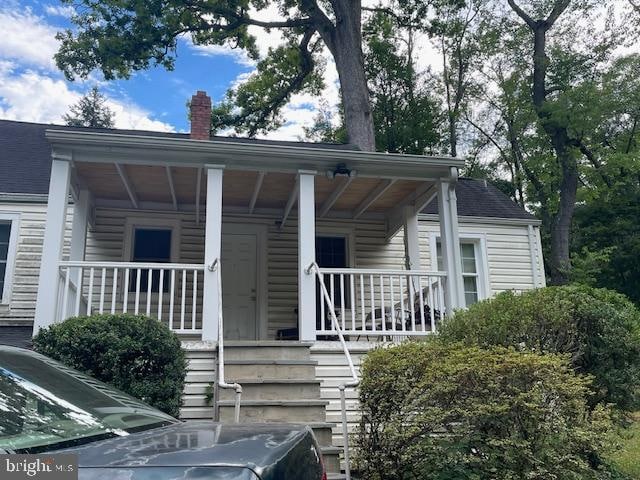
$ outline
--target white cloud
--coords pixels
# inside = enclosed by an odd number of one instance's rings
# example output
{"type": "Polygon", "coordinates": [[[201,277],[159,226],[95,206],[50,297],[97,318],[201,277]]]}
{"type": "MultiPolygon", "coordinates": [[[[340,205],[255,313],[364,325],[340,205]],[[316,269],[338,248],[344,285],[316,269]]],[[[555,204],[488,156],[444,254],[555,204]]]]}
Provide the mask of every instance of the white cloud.
{"type": "MultiPolygon", "coordinates": [[[[32,122],[61,124],[63,115],[68,112],[70,106],[77,102],[82,96],[81,92],[70,89],[66,82],[35,71],[27,71],[20,73],[15,72],[15,64],[0,60],[0,118],[32,122]]],[[[164,131],[174,131],[174,126],[152,118],[149,112],[131,102],[108,98],[107,105],[114,111],[116,128],[164,131]]]]}
{"type": "Polygon", "coordinates": [[[75,13],[74,7],[69,5],[65,6],[61,5],[45,5],[45,11],[48,15],[53,16],[59,16],[67,18],[71,18],[75,13]]]}
{"type": "Polygon", "coordinates": [[[23,64],[55,71],[55,64],[52,57],[58,51],[58,42],[55,38],[56,28],[47,24],[39,17],[33,14],[29,9],[17,10],[4,7],[0,10],[0,29],[3,33],[3,37],[0,43],[0,58],[16,60],[23,64]]]}

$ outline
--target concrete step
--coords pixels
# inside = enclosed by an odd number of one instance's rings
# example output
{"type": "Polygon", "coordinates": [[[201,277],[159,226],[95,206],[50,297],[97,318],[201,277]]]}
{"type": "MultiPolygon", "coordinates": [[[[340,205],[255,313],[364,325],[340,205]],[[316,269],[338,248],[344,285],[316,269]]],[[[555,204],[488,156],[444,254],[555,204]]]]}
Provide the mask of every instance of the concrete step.
{"type": "MultiPolygon", "coordinates": [[[[241,385],[243,390],[242,395],[242,400],[284,400],[288,399],[303,400],[316,400],[320,399],[320,386],[321,382],[316,380],[284,379],[261,378],[259,379],[239,379],[234,380],[241,385]]],[[[221,400],[233,400],[235,395],[234,391],[230,389],[219,389],[221,400]]]]}
{"type": "MultiPolygon", "coordinates": [[[[241,423],[265,423],[273,422],[296,423],[323,422],[325,418],[325,409],[327,402],[320,400],[246,400],[241,401],[240,418],[241,423]]],[[[224,423],[232,422],[234,417],[234,401],[229,400],[219,402],[220,414],[220,421],[224,423]]]]}
{"type": "Polygon", "coordinates": [[[342,473],[327,473],[327,480],[346,480],[346,475],[342,473]]]}
{"type": "Polygon", "coordinates": [[[343,452],[340,448],[329,446],[325,447],[321,447],[321,450],[324,464],[327,474],[332,473],[341,473],[340,458],[340,454],[343,452]]]}
{"type": "Polygon", "coordinates": [[[264,341],[256,342],[226,341],[224,344],[224,353],[225,361],[230,360],[310,360],[310,343],[297,342],[291,341],[264,341]]]}
{"type": "Polygon", "coordinates": [[[324,422],[312,422],[306,424],[311,427],[313,431],[317,441],[320,446],[333,446],[332,442],[333,438],[332,430],[334,425],[330,423],[324,422]]]}
{"type": "Polygon", "coordinates": [[[263,378],[280,379],[294,379],[315,381],[315,370],[316,362],[309,360],[225,360],[225,378],[229,382],[235,379],[259,379],[263,378]]]}

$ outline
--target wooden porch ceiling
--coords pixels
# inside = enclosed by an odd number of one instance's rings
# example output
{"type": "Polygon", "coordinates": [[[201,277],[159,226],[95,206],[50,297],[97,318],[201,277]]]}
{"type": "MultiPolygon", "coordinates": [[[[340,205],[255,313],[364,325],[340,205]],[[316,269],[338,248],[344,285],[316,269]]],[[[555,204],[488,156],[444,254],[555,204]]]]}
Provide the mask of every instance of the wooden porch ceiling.
{"type": "MultiPolygon", "coordinates": [[[[177,210],[186,211],[203,210],[206,203],[206,175],[198,168],[159,165],[157,166],[126,164],[96,163],[75,162],[75,174],[79,184],[91,191],[98,204],[126,207],[177,210]]],[[[362,177],[337,177],[332,179],[319,174],[315,179],[315,204],[319,216],[361,217],[371,214],[388,214],[407,204],[411,204],[431,185],[423,181],[362,177]]],[[[239,212],[256,213],[271,211],[284,212],[291,199],[296,187],[296,174],[290,173],[244,171],[225,169],[223,177],[223,207],[239,212]]]]}

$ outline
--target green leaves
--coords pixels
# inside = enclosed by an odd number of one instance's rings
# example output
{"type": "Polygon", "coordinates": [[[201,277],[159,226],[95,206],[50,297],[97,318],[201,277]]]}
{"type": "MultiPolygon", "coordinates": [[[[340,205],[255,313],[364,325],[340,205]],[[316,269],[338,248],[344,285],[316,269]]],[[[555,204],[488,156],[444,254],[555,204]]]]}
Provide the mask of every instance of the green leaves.
{"type": "Polygon", "coordinates": [[[143,316],[106,314],[87,317],[76,317],[42,330],[33,339],[34,349],[39,352],[111,385],[175,417],[179,415],[186,372],[186,360],[179,338],[164,325],[155,319],[143,316]]]}
{"type": "Polygon", "coordinates": [[[67,125],[72,126],[98,128],[113,128],[115,123],[114,118],[115,114],[106,104],[106,99],[99,91],[97,87],[93,87],[90,92],[83,97],[78,103],[70,107],[70,112],[64,115],[63,119],[67,125]]]}
{"type": "Polygon", "coordinates": [[[576,375],[564,356],[542,355],[499,347],[483,348],[429,341],[425,342],[406,342],[398,346],[374,350],[366,356],[361,370],[360,399],[364,414],[357,435],[357,461],[363,477],[374,479],[536,479],[607,479],[601,468],[603,454],[608,451],[608,435],[611,428],[610,413],[602,406],[590,411],[585,400],[591,388],[590,377],[576,375]]]}

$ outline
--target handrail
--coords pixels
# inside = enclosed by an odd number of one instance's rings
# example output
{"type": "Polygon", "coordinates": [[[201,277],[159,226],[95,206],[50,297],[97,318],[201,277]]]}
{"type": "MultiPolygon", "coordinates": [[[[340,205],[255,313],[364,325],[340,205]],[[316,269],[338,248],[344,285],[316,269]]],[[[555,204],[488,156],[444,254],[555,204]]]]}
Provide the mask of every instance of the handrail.
{"type": "Polygon", "coordinates": [[[369,269],[347,268],[322,268],[322,273],[329,274],[347,274],[378,275],[411,276],[445,277],[447,276],[446,272],[438,271],[414,270],[404,270],[382,269],[369,269]]]}
{"type": "Polygon", "coordinates": [[[122,269],[126,268],[135,269],[162,269],[167,270],[176,269],[195,270],[204,271],[204,264],[187,264],[173,263],[151,262],[128,262],[106,261],[59,261],[59,268],[72,267],[85,267],[104,268],[118,268],[122,269]]]}
{"type": "Polygon", "coordinates": [[[216,271],[217,275],[218,309],[218,368],[217,383],[219,388],[226,389],[235,389],[234,418],[234,422],[239,424],[240,418],[240,405],[242,390],[241,384],[235,383],[228,383],[225,381],[224,368],[224,328],[223,319],[222,296],[222,281],[220,260],[217,257],[208,267],[210,271],[216,271]]]}
{"type": "Polygon", "coordinates": [[[320,268],[314,260],[305,271],[308,275],[313,273],[318,278],[323,299],[327,304],[332,322],[340,340],[353,380],[349,382],[344,382],[338,386],[340,392],[342,425],[344,450],[345,468],[345,474],[346,480],[351,480],[350,469],[350,460],[349,447],[348,428],[346,412],[346,393],[345,391],[347,387],[357,387],[360,382],[353,364],[353,361],[337,318],[334,307],[324,281],[320,268]]]}

